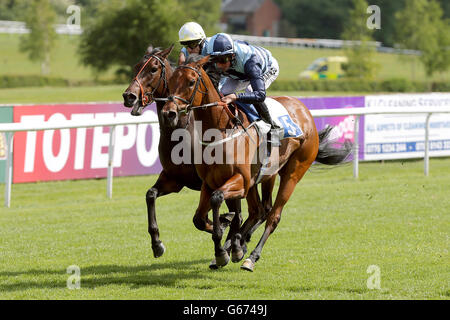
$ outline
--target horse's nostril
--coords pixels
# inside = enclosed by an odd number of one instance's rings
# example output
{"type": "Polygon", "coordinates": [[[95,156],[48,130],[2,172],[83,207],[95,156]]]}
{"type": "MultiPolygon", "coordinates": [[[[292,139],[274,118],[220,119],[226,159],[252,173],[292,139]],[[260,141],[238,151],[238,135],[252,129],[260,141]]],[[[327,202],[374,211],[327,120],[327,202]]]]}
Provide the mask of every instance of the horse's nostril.
{"type": "Polygon", "coordinates": [[[136,101],[137,97],[134,93],[129,92],[125,92],[124,94],[123,92],[123,97],[126,104],[132,104],[136,101]]]}
{"type": "Polygon", "coordinates": [[[177,113],[174,111],[169,111],[167,114],[167,118],[170,120],[172,120],[176,118],[177,113]]]}

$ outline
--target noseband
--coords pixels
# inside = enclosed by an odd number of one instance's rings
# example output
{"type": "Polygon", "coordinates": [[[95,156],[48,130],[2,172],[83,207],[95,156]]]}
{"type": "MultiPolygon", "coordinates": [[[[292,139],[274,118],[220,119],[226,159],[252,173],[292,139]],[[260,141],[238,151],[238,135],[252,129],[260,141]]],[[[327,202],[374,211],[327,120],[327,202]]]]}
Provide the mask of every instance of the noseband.
{"type": "MultiPolygon", "coordinates": [[[[184,114],[189,112],[193,109],[198,107],[193,107],[193,102],[198,91],[203,94],[205,94],[208,92],[208,88],[207,88],[201,75],[201,73],[198,69],[185,65],[181,65],[177,67],[177,69],[181,68],[190,69],[197,73],[198,77],[196,81],[194,90],[189,100],[187,100],[181,97],[172,95],[167,98],[166,101],[170,101],[175,103],[177,107],[177,110],[179,114],[184,114]],[[175,99],[179,100],[187,104],[186,108],[183,110],[181,110],[175,100],[175,99]],[[206,92],[201,91],[199,90],[199,86],[200,82],[202,82],[204,87],[205,87],[206,92]]],[[[202,105],[204,106],[197,106],[200,107],[204,107],[207,105],[202,105]]]]}
{"type": "Polygon", "coordinates": [[[168,89],[166,77],[166,68],[163,60],[157,56],[155,55],[150,55],[148,59],[137,74],[134,79],[139,85],[141,90],[141,100],[143,107],[147,106],[151,101],[157,101],[161,100],[164,101],[164,99],[156,98],[155,99],[154,94],[159,87],[161,83],[161,81],[164,81],[164,89],[168,89]],[[144,88],[142,84],[139,80],[138,78],[147,65],[151,60],[153,58],[160,62],[161,66],[161,74],[158,81],[157,85],[153,88],[151,92],[144,92],[144,88]]]}

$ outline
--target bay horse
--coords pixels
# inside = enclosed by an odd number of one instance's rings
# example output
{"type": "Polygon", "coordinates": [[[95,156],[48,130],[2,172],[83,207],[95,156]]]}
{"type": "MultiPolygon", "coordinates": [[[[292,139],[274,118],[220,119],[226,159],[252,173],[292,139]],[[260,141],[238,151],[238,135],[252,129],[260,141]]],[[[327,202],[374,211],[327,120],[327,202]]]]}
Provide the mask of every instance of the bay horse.
{"type": "MultiPolygon", "coordinates": [[[[164,50],[154,49],[147,52],[134,68],[134,78],[123,94],[124,106],[132,109],[131,114],[137,116],[142,115],[145,107],[155,101],[156,103],[160,132],[160,139],[158,148],[160,161],[163,169],[156,182],[146,193],[146,199],[148,219],[148,231],[151,237],[153,254],[156,259],[165,253],[165,247],[160,239],[159,230],[156,217],[155,202],[157,198],[172,193],[178,193],[184,186],[194,190],[201,190],[202,181],[197,174],[193,159],[188,163],[175,164],[171,156],[173,149],[179,142],[171,140],[175,130],[182,128],[187,130],[193,139],[194,123],[188,119],[193,118],[192,114],[179,116],[174,126],[167,126],[161,112],[168,95],[168,79],[172,76],[173,70],[167,58],[173,49],[173,45],[164,50]]],[[[269,210],[272,204],[272,193],[274,180],[265,183],[262,189],[263,203],[261,202],[257,189],[252,189],[247,198],[250,221],[247,224],[251,230],[245,240],[250,242],[250,236],[257,226],[263,219],[264,214],[269,210]]],[[[235,214],[233,218],[226,214],[222,215],[220,226],[223,230],[232,222],[228,239],[239,230],[242,220],[240,199],[231,199],[226,201],[229,210],[235,214]]],[[[213,232],[212,222],[204,216],[199,219],[200,215],[195,215],[193,222],[198,229],[211,233],[213,232]]],[[[217,268],[213,260],[210,267],[217,268]]],[[[230,241],[226,247],[230,251],[230,241]]]]}
{"type": "MultiPolygon", "coordinates": [[[[291,117],[300,127],[304,134],[299,137],[283,139],[278,151],[274,149],[270,157],[270,163],[276,165],[276,170],[270,175],[265,175],[262,181],[272,181],[277,174],[281,177],[274,205],[267,214],[264,232],[256,247],[240,268],[253,272],[256,261],[260,258],[263,246],[280,221],[282,210],[298,183],[314,161],[330,165],[342,163],[350,153],[352,148],[351,142],[337,148],[327,141],[330,132],[329,128],[318,133],[311,113],[303,103],[293,97],[272,97],[283,105],[291,117]]],[[[235,137],[235,144],[229,147],[226,143],[218,152],[222,152],[222,159],[233,159],[232,163],[208,163],[204,162],[195,165],[202,182],[201,193],[198,208],[195,214],[200,219],[206,217],[211,207],[213,214],[213,238],[217,266],[223,266],[229,261],[228,252],[221,246],[222,232],[219,226],[219,209],[224,200],[245,198],[255,186],[261,161],[253,161],[258,147],[262,142],[254,127],[249,128],[250,124],[245,114],[238,109],[238,116],[247,133],[235,137]],[[238,161],[238,156],[234,151],[235,145],[245,154],[245,161],[238,161]]],[[[227,140],[227,129],[235,128],[235,117],[225,104],[220,101],[220,97],[202,66],[210,61],[210,56],[200,57],[197,60],[176,68],[168,83],[170,95],[162,110],[166,122],[172,127],[176,126],[180,113],[192,112],[196,121],[201,121],[200,138],[209,130],[219,128],[222,139],[227,140]]],[[[235,234],[232,240],[233,250],[239,251],[242,234],[235,234]]],[[[244,225],[239,232],[245,234],[244,225]]]]}

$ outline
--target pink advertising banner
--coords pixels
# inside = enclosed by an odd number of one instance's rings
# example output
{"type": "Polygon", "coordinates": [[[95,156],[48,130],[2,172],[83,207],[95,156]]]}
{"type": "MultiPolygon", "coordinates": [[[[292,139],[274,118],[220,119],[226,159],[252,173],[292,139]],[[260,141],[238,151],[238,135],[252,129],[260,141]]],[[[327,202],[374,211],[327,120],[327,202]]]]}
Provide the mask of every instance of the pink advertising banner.
{"type": "MultiPolygon", "coordinates": [[[[54,130],[22,132],[16,133],[14,139],[14,183],[38,181],[95,178],[106,177],[108,161],[109,127],[97,127],[93,128],[85,128],[54,130]]],[[[116,127],[114,163],[114,176],[142,175],[159,173],[161,169],[158,154],[159,132],[158,123],[121,126],[116,127]]],[[[32,123],[38,125],[44,122],[56,122],[68,120],[99,119],[107,120],[131,118],[129,110],[119,103],[113,104],[75,104],[18,106],[14,107],[13,116],[13,122],[32,123]]],[[[142,116],[152,121],[158,122],[155,105],[151,105],[142,116]]]]}
{"type": "MultiPolygon", "coordinates": [[[[311,110],[322,109],[351,108],[361,108],[365,106],[365,96],[357,96],[355,97],[315,97],[297,98],[301,101],[311,110]]],[[[344,116],[340,117],[320,117],[315,118],[315,123],[318,130],[324,129],[327,125],[335,126],[332,137],[336,139],[336,141],[341,142],[348,140],[354,142],[354,130],[355,116],[344,116]]],[[[364,160],[364,116],[361,116],[359,124],[359,159],[364,160]]]]}

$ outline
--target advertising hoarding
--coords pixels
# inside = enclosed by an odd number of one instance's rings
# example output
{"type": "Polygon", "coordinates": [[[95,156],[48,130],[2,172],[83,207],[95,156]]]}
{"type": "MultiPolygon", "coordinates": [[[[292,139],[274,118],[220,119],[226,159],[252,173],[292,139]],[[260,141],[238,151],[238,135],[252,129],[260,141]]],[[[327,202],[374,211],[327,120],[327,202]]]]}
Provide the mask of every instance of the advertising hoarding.
{"type": "MultiPolygon", "coordinates": [[[[94,178],[106,177],[108,162],[109,127],[96,127],[94,128],[84,128],[21,132],[16,132],[14,140],[14,183],[40,181],[94,178]]],[[[120,176],[141,175],[159,173],[161,169],[158,154],[159,132],[159,124],[149,124],[116,126],[114,162],[114,176],[120,176]]],[[[45,122],[61,122],[67,120],[98,119],[107,120],[132,118],[128,109],[124,108],[123,104],[77,104],[18,106],[14,108],[14,122],[39,124],[45,122]]],[[[148,107],[142,116],[151,121],[158,122],[155,105],[148,107]]]]}
{"type": "MultiPolygon", "coordinates": [[[[341,143],[347,140],[354,142],[354,130],[355,116],[343,116],[339,117],[315,117],[315,123],[318,131],[322,130],[328,125],[334,126],[331,138],[332,138],[341,143]]],[[[364,108],[365,100],[364,96],[356,96],[354,97],[313,97],[299,98],[299,100],[305,104],[307,108],[311,110],[324,109],[349,108],[364,108]]],[[[364,149],[362,148],[364,139],[364,117],[362,116],[359,123],[359,135],[358,135],[360,147],[359,152],[359,158],[363,160],[364,153],[364,149]]]]}
{"type": "MultiPolygon", "coordinates": [[[[383,114],[379,115],[366,115],[364,125],[364,148],[365,152],[364,157],[365,160],[385,160],[394,159],[417,158],[423,157],[425,144],[425,128],[426,114],[383,114]]],[[[403,94],[366,96],[365,102],[365,106],[369,108],[386,107],[392,108],[401,107],[423,107],[424,111],[428,107],[450,106],[450,93],[434,93],[432,94],[403,94]]],[[[429,125],[430,131],[430,156],[446,156],[450,155],[450,114],[432,114],[429,125]]]]}

